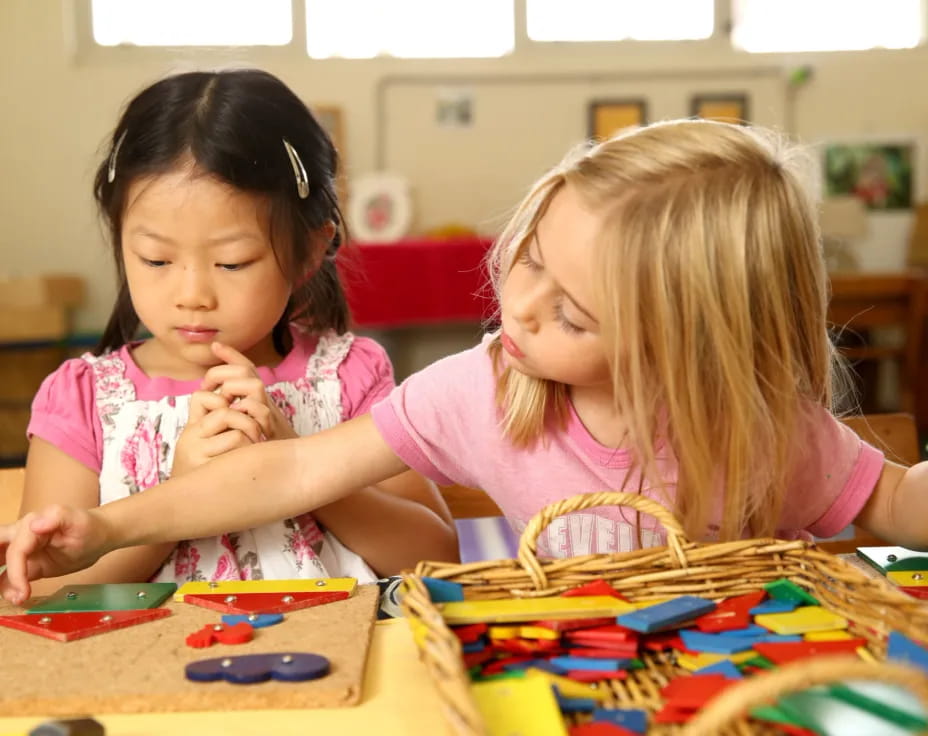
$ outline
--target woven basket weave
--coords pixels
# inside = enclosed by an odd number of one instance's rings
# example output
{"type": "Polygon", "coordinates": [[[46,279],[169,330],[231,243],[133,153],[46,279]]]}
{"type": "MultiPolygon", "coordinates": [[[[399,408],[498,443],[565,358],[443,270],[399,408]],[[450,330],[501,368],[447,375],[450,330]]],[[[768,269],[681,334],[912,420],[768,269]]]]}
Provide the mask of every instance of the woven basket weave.
{"type": "MultiPolygon", "coordinates": [[[[461,583],[466,599],[554,596],[580,584],[603,578],[631,601],[647,601],[687,594],[717,599],[761,590],[765,584],[785,577],[812,593],[825,607],[851,620],[850,632],[866,640],[872,663],[852,656],[824,657],[795,663],[748,678],[726,690],[686,726],[653,724],[648,733],[698,735],[779,733],[774,727],[744,718],[748,707],[775,700],[777,695],[810,686],[848,678],[881,680],[907,686],[928,710],[928,677],[913,668],[885,662],[886,635],[894,629],[916,639],[928,640],[928,605],[897,591],[883,579],[869,577],[809,542],[757,539],[720,543],[695,543],[687,540],[678,521],[660,504],[638,495],[606,492],[572,497],[546,507],[530,521],[519,542],[518,559],[457,564],[421,562],[407,579],[402,603],[422,658],[437,689],[452,730],[460,736],[483,736],[487,731],[470,693],[470,680],[463,664],[461,645],[431,601],[422,578],[431,577],[461,583]],[[541,562],[536,555],[536,538],[554,518],[576,511],[605,505],[626,506],[656,518],[666,531],[667,545],[622,553],[589,555],[541,562]]],[[[629,672],[625,680],[604,680],[598,684],[608,692],[607,707],[642,708],[653,714],[664,705],[659,690],[676,676],[690,674],[675,663],[671,652],[641,653],[645,668],[629,672]]]]}

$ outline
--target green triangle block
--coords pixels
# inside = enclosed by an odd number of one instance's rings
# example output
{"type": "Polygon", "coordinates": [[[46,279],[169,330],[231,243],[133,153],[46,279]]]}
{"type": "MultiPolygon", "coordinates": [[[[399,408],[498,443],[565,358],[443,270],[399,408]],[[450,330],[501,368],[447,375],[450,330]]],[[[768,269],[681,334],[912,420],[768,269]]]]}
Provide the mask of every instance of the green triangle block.
{"type": "Polygon", "coordinates": [[[64,586],[40,603],[28,609],[27,613],[67,613],[150,609],[158,607],[177,590],[176,583],[122,583],[120,584],[92,584],[64,586]]]}

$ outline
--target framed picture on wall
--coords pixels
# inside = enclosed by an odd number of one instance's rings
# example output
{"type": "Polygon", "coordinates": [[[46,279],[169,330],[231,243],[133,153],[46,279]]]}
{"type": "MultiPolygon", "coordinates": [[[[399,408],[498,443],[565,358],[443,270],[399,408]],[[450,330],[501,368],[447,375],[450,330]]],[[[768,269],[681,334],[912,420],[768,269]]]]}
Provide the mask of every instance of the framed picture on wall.
{"type": "Polygon", "coordinates": [[[824,172],[826,193],[830,196],[850,195],[859,198],[869,210],[888,210],[911,209],[913,205],[913,173],[916,157],[914,140],[896,141],[850,142],[831,142],[824,146],[824,172]]]}
{"type": "Polygon", "coordinates": [[[339,173],[337,179],[337,193],[342,207],[346,206],[347,198],[346,153],[344,135],[343,115],[340,107],[331,105],[311,105],[313,114],[332,140],[339,157],[339,173]]]}
{"type": "Polygon", "coordinates": [[[645,125],[647,121],[647,105],[644,99],[603,99],[590,102],[588,110],[588,137],[598,140],[609,138],[618,131],[627,127],[645,125]]]}
{"type": "Polygon", "coordinates": [[[746,124],[749,120],[749,102],[747,94],[741,93],[734,93],[730,94],[696,94],[691,99],[690,115],[694,117],[724,122],[746,124]]]}

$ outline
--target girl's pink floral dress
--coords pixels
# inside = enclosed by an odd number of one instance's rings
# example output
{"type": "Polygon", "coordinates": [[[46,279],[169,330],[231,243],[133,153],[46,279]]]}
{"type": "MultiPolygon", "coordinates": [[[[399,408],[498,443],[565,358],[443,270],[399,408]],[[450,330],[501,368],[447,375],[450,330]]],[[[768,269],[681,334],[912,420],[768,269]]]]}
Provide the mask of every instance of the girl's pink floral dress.
{"type": "MultiPolygon", "coordinates": [[[[350,575],[366,583],[377,578],[363,560],[318,527],[311,513],[291,519],[216,537],[181,542],[151,580],[173,582],[274,578],[285,579],[350,575]]],[[[92,366],[96,399],[103,435],[102,467],[100,473],[101,504],[142,491],[168,479],[176,443],[188,419],[190,396],[169,396],[156,400],[139,400],[119,350],[99,357],[88,354],[81,357],[92,366]]],[[[300,379],[266,386],[266,392],[302,436],[339,424],[342,414],[341,400],[342,388],[337,372],[355,337],[328,333],[320,337],[300,379]]]]}

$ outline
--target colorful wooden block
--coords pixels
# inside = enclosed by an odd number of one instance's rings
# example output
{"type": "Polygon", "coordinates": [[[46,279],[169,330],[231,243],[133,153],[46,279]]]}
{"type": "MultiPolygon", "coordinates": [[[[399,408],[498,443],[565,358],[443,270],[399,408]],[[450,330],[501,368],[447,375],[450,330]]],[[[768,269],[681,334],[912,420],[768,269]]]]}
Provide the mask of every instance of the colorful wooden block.
{"type": "Polygon", "coordinates": [[[751,608],[749,613],[753,615],[758,615],[790,612],[794,610],[798,607],[798,602],[794,601],[776,600],[768,600],[751,608]]]}
{"type": "Polygon", "coordinates": [[[538,677],[525,677],[520,679],[476,683],[471,686],[471,693],[490,735],[523,733],[535,736],[568,736],[553,690],[547,681],[538,677]]]}
{"type": "Polygon", "coordinates": [[[463,587],[461,584],[450,581],[429,577],[423,577],[422,580],[428,590],[430,598],[433,602],[443,602],[460,601],[464,600],[463,587]]]}
{"type": "Polygon", "coordinates": [[[167,607],[124,611],[116,611],[30,614],[11,616],[0,616],[0,625],[64,642],[88,637],[94,635],[170,616],[171,612],[167,607]]]}
{"type": "Polygon", "coordinates": [[[637,631],[646,633],[661,630],[677,624],[689,621],[712,611],[717,607],[713,601],[693,596],[681,596],[658,604],[620,615],[617,620],[618,624],[637,631]]]}
{"type": "Polygon", "coordinates": [[[329,592],[264,593],[217,594],[203,595],[184,595],[184,602],[225,613],[250,614],[254,613],[261,614],[284,613],[347,599],[351,594],[347,591],[333,591],[329,592]]]}
{"type": "Polygon", "coordinates": [[[924,552],[896,546],[879,546],[875,547],[862,547],[857,549],[858,556],[884,574],[888,571],[897,571],[912,570],[928,572],[928,555],[924,552]]]}
{"type": "Polygon", "coordinates": [[[85,584],[64,586],[40,603],[28,609],[27,613],[65,613],[122,611],[158,608],[178,587],[173,583],[127,583],[125,584],[85,584]]]}
{"type": "Polygon", "coordinates": [[[787,613],[763,614],[755,616],[756,623],[778,634],[802,634],[812,631],[823,631],[847,628],[848,623],[846,618],[819,606],[804,606],[787,613]]]}
{"type": "Polygon", "coordinates": [[[228,626],[233,626],[242,622],[247,623],[256,629],[263,628],[278,624],[284,620],[284,615],[277,613],[271,614],[226,614],[221,617],[222,622],[228,626]]]}
{"type": "Polygon", "coordinates": [[[271,679],[288,682],[299,682],[316,679],[326,676],[330,669],[329,659],[313,653],[284,653],[252,654],[195,661],[186,665],[185,674],[188,680],[199,682],[208,682],[224,680],[234,684],[251,684],[266,681],[271,679]]]}
{"type": "Polygon", "coordinates": [[[730,679],[742,679],[742,674],[736,665],[729,660],[723,660],[716,663],[700,669],[693,671],[693,676],[711,675],[721,675],[730,679]]]}
{"type": "Polygon", "coordinates": [[[888,637],[887,644],[887,658],[893,660],[900,661],[920,668],[928,673],[928,648],[897,631],[891,631],[888,637]]]}
{"type": "Polygon", "coordinates": [[[592,715],[594,722],[608,722],[625,728],[635,733],[641,734],[645,734],[647,730],[647,712],[640,709],[619,709],[596,707],[593,711],[592,715]]]}
{"type": "Polygon", "coordinates": [[[900,570],[894,571],[890,570],[885,573],[887,578],[896,585],[909,588],[917,588],[928,587],[928,571],[912,570],[900,570]]]}
{"type": "Polygon", "coordinates": [[[819,606],[819,601],[813,596],[796,584],[786,578],[782,578],[765,585],[764,587],[771,599],[785,601],[792,601],[801,604],[819,606]]]}
{"type": "Polygon", "coordinates": [[[755,645],[754,649],[769,660],[780,665],[801,659],[831,654],[856,653],[856,648],[865,646],[866,642],[862,639],[852,639],[845,641],[807,641],[788,643],[759,643],[755,645]]]}
{"type": "Polygon", "coordinates": [[[184,601],[186,595],[233,595],[259,593],[339,592],[354,593],[357,583],[356,578],[322,578],[320,579],[289,579],[277,580],[273,579],[228,581],[199,581],[186,583],[176,590],[173,600],[184,601]]]}
{"type": "Polygon", "coordinates": [[[559,597],[516,599],[484,600],[470,600],[440,604],[437,605],[446,622],[453,625],[486,622],[504,623],[509,622],[530,622],[547,619],[616,616],[633,608],[630,603],[608,596],[580,597],[565,598],[559,597]]]}

